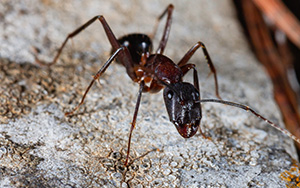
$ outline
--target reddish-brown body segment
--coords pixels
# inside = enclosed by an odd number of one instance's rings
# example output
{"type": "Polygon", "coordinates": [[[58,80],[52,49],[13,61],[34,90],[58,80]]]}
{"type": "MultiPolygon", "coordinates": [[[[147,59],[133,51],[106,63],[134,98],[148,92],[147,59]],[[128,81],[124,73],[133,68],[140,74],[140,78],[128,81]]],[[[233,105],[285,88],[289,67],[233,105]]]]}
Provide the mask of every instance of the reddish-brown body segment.
{"type": "Polygon", "coordinates": [[[147,85],[144,86],[143,92],[149,92],[154,93],[158,92],[166,86],[161,83],[157,81],[162,81],[168,84],[175,83],[182,81],[183,73],[180,67],[174,63],[171,59],[163,55],[159,54],[153,54],[148,57],[145,64],[142,66],[137,66],[136,70],[135,72],[137,76],[137,80],[134,81],[139,82],[143,80],[147,85]]]}

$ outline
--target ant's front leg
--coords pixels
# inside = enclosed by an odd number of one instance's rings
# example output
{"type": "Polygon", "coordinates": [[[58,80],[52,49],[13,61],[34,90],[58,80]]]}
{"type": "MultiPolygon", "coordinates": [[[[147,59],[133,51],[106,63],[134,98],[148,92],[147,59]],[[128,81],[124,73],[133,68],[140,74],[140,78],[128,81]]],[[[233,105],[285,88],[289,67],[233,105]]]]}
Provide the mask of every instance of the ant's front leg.
{"type": "Polygon", "coordinates": [[[130,134],[129,132],[128,146],[126,158],[124,165],[127,166],[129,158],[130,150],[131,140],[133,129],[135,128],[136,120],[140,104],[142,94],[145,84],[145,82],[143,81],[141,81],[139,89],[138,97],[137,100],[134,113],[133,118],[131,125],[130,134]]]}
{"type": "Polygon", "coordinates": [[[180,67],[182,67],[187,64],[187,63],[197,50],[201,47],[203,51],[205,57],[207,61],[207,63],[211,71],[214,75],[215,85],[215,89],[216,95],[220,100],[221,98],[219,94],[219,90],[217,77],[217,73],[212,61],[207,50],[205,46],[202,42],[199,41],[189,50],[179,62],[178,65],[180,67]]]}
{"type": "MultiPolygon", "coordinates": [[[[184,76],[190,69],[193,69],[193,82],[194,86],[199,92],[199,103],[201,99],[200,90],[200,88],[198,78],[198,74],[194,64],[187,64],[185,65],[184,65],[180,67],[183,73],[184,76]]],[[[199,125],[199,131],[201,134],[205,139],[209,139],[210,140],[211,138],[205,135],[202,131],[201,127],[199,125]]],[[[200,110],[200,115],[202,118],[202,113],[200,110]]],[[[200,109],[201,107],[201,102],[200,104],[200,109]]]]}
{"type": "Polygon", "coordinates": [[[120,47],[120,48],[116,50],[113,54],[108,60],[100,69],[94,77],[92,81],[91,81],[84,94],[82,98],[80,103],[70,112],[66,112],[65,115],[65,116],[69,116],[73,114],[84,102],[84,100],[87,94],[94,83],[106,70],[110,65],[119,53],[125,49],[125,47],[120,47]]]}

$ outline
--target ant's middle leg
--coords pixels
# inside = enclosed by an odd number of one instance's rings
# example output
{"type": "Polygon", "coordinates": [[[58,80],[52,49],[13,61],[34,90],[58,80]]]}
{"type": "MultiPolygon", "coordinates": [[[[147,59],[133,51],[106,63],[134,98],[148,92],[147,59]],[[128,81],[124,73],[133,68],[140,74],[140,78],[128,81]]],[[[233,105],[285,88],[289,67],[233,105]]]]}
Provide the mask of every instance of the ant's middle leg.
{"type": "Polygon", "coordinates": [[[90,83],[85,92],[82,98],[80,103],[70,112],[66,112],[65,115],[65,116],[69,116],[73,114],[84,102],[86,96],[92,86],[97,79],[99,79],[99,77],[103,74],[113,61],[119,53],[125,49],[125,47],[120,47],[120,48],[116,50],[113,54],[108,60],[100,69],[96,74],[93,79],[90,83]]]}
{"type": "Polygon", "coordinates": [[[170,31],[172,19],[172,14],[174,7],[171,3],[157,19],[156,24],[155,24],[153,33],[150,36],[150,37],[153,41],[153,39],[157,31],[158,25],[160,21],[166,14],[168,15],[162,38],[161,39],[159,46],[156,53],[161,54],[163,54],[165,48],[167,43],[170,31]]]}
{"type": "Polygon", "coordinates": [[[219,94],[219,90],[217,77],[217,73],[212,61],[207,50],[205,46],[202,42],[197,42],[184,56],[179,62],[178,65],[180,67],[182,67],[187,64],[187,63],[197,50],[201,47],[205,57],[207,61],[207,63],[211,71],[214,75],[215,85],[215,89],[216,95],[220,100],[221,98],[219,94]]]}

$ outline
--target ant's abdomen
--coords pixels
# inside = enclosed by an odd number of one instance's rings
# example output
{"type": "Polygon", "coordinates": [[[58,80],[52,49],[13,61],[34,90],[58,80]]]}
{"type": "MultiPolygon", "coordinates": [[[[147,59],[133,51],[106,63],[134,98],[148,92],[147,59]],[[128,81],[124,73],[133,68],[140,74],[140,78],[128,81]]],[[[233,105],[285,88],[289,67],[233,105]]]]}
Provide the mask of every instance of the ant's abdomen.
{"type": "Polygon", "coordinates": [[[141,57],[142,53],[146,53],[147,52],[151,53],[152,49],[152,44],[151,39],[147,36],[148,35],[135,33],[136,34],[132,34],[126,35],[118,39],[119,43],[123,46],[126,46],[128,49],[130,53],[134,64],[139,64],[141,60],[141,57]]]}

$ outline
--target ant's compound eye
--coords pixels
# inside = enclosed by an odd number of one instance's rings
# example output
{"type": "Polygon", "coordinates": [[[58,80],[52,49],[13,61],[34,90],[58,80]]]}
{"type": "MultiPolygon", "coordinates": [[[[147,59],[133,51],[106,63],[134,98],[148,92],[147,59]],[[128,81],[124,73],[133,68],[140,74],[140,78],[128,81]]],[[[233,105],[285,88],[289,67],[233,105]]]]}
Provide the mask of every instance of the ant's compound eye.
{"type": "Polygon", "coordinates": [[[173,91],[168,91],[167,96],[167,97],[170,101],[173,97],[173,93],[174,95],[173,91]]]}

